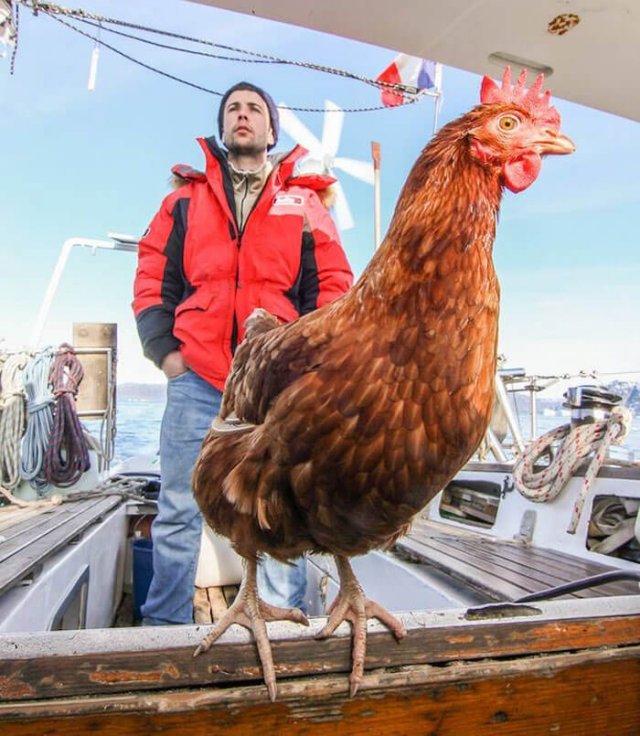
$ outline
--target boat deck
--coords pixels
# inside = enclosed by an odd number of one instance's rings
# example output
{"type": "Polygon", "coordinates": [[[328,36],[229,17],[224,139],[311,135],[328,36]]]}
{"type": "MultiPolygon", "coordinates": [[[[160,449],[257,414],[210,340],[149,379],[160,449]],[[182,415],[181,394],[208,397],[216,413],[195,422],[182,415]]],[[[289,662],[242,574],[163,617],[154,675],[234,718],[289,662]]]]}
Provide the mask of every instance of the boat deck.
{"type": "Polygon", "coordinates": [[[197,624],[207,624],[216,623],[226,612],[237,596],[239,585],[226,585],[206,588],[200,587],[195,587],[194,604],[194,622],[197,624]]]}
{"type": "MultiPolygon", "coordinates": [[[[493,601],[514,601],[531,594],[593,576],[616,571],[617,568],[593,562],[551,549],[535,548],[521,543],[490,539],[486,536],[473,533],[447,533],[444,525],[418,518],[408,534],[396,543],[396,549],[409,557],[437,568],[479,591],[493,601]]],[[[566,594],[562,597],[582,598],[636,594],[640,593],[638,581],[623,581],[610,583],[566,594]]]]}
{"type": "Polygon", "coordinates": [[[86,529],[94,524],[122,502],[121,496],[113,495],[108,497],[96,496],[80,500],[68,501],[56,506],[37,506],[26,508],[0,507],[0,594],[36,574],[46,559],[54,553],[80,537],[86,529]]]}

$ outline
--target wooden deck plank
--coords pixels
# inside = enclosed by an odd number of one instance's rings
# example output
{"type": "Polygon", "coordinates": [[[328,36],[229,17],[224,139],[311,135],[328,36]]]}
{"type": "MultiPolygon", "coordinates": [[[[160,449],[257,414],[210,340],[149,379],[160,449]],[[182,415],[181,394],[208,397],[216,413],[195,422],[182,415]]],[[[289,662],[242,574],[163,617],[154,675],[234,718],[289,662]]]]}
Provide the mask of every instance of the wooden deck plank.
{"type": "Polygon", "coordinates": [[[540,587],[550,587],[558,584],[564,580],[557,576],[553,576],[535,568],[531,568],[523,574],[521,567],[508,558],[503,557],[500,553],[505,550],[488,550],[480,548],[467,548],[457,545],[455,538],[430,538],[420,540],[428,549],[434,549],[445,555],[450,555],[452,559],[464,560],[471,559],[475,567],[484,573],[501,577],[503,579],[518,585],[522,584],[523,577],[527,580],[526,589],[531,585],[540,584],[540,587]]]}
{"type": "Polygon", "coordinates": [[[49,556],[63,547],[107,513],[122,503],[122,499],[116,495],[68,503],[71,509],[63,509],[67,512],[53,515],[48,526],[39,526],[31,538],[27,537],[21,544],[11,543],[0,543],[0,593],[16,584],[44,562],[49,556]]]}
{"type": "Polygon", "coordinates": [[[194,598],[194,621],[198,624],[211,624],[217,622],[226,612],[235,599],[239,586],[237,585],[230,585],[226,586],[214,586],[207,588],[200,588],[196,587],[194,598]]]}
{"type": "Polygon", "coordinates": [[[5,538],[5,531],[24,521],[30,517],[37,515],[43,511],[42,507],[25,507],[3,506],[0,509],[0,534],[5,538]]]}
{"type": "MultiPolygon", "coordinates": [[[[614,571],[618,568],[584,560],[561,553],[554,557],[553,550],[544,550],[544,554],[540,554],[541,549],[514,543],[489,542],[478,547],[465,540],[461,540],[460,547],[467,550],[469,554],[476,554],[486,559],[497,560],[496,563],[508,570],[521,575],[528,575],[531,579],[543,583],[545,587],[552,587],[584,578],[614,571]]],[[[573,595],[577,597],[588,597],[594,595],[624,595],[637,592],[630,587],[634,583],[624,582],[605,584],[596,588],[588,588],[583,591],[576,591],[573,595]]]]}
{"type": "Polygon", "coordinates": [[[433,566],[472,587],[496,601],[507,601],[517,599],[531,592],[526,584],[517,585],[499,578],[495,575],[488,575],[478,561],[473,562],[465,555],[457,559],[448,552],[441,552],[429,546],[424,542],[412,536],[405,536],[396,542],[396,549],[433,566]]]}
{"type": "Polygon", "coordinates": [[[213,620],[207,592],[207,588],[196,587],[193,601],[194,617],[194,622],[197,624],[210,624],[213,620]]]}
{"type": "Polygon", "coordinates": [[[443,536],[447,537],[453,536],[460,540],[462,544],[475,546],[479,544],[481,548],[495,548],[496,544],[507,546],[512,556],[526,565],[534,556],[537,562],[542,562],[550,569],[557,570],[561,572],[570,569],[579,577],[584,577],[601,572],[604,566],[600,564],[551,549],[526,546],[521,543],[502,540],[495,540],[481,536],[474,532],[472,536],[467,535],[449,534],[443,533],[441,525],[435,525],[422,519],[414,522],[411,532],[415,531],[421,536],[443,536]]]}
{"type": "Polygon", "coordinates": [[[61,506],[53,506],[51,507],[38,509],[36,513],[26,516],[26,518],[15,519],[14,522],[6,527],[3,533],[3,542],[0,551],[0,562],[24,543],[25,539],[32,540],[38,537],[39,533],[47,528],[54,520],[58,520],[60,517],[68,515],[68,509],[63,510],[61,506]]]}
{"type": "Polygon", "coordinates": [[[196,624],[211,624],[216,622],[224,615],[235,598],[238,590],[238,585],[232,586],[214,586],[207,588],[202,588],[196,587],[194,598],[194,620],[196,624]]]}
{"type": "MultiPolygon", "coordinates": [[[[550,570],[546,557],[539,556],[535,548],[519,548],[517,544],[505,543],[488,543],[475,545],[470,542],[452,537],[430,537],[427,544],[429,548],[436,548],[444,552],[448,550],[453,559],[462,554],[463,559],[467,555],[476,561],[479,567],[487,572],[487,564],[495,570],[503,570],[505,579],[518,583],[523,576],[531,582],[531,593],[616,569],[609,566],[590,564],[585,568],[568,565],[561,573],[556,570],[550,570]]],[[[594,588],[589,588],[573,593],[573,597],[589,597],[595,595],[623,595],[633,593],[632,583],[612,583],[594,588]]]]}
{"type": "Polygon", "coordinates": [[[222,587],[222,591],[228,608],[232,605],[236,598],[239,590],[239,585],[227,585],[222,587]]]}
{"type": "Polygon", "coordinates": [[[504,567],[498,555],[488,556],[461,548],[455,544],[455,540],[436,538],[418,537],[411,535],[405,543],[405,539],[399,540],[397,546],[401,548],[407,546],[426,562],[431,562],[436,566],[456,576],[474,583],[490,580],[489,593],[494,589],[502,595],[496,596],[496,600],[510,600],[530,592],[531,581],[528,577],[515,574],[504,567]]]}
{"type": "Polygon", "coordinates": [[[542,564],[545,570],[550,574],[564,577],[568,574],[578,577],[585,577],[599,573],[606,569],[614,569],[604,565],[549,549],[534,547],[516,542],[484,540],[479,543],[464,539],[460,539],[461,546],[469,550],[476,550],[485,551],[490,554],[500,547],[508,551],[510,560],[514,563],[534,569],[539,569],[542,564]]]}
{"type": "MultiPolygon", "coordinates": [[[[617,569],[611,566],[596,563],[553,550],[530,547],[513,542],[488,539],[475,533],[459,535],[447,534],[441,526],[424,520],[417,520],[407,535],[397,542],[397,548],[463,581],[495,600],[514,600],[524,595],[617,569]]],[[[632,582],[617,582],[568,594],[569,597],[580,598],[635,594],[639,592],[638,585],[632,582]]]]}
{"type": "Polygon", "coordinates": [[[61,526],[66,524],[103,500],[102,495],[97,497],[76,501],[66,502],[56,506],[40,509],[40,513],[14,525],[3,534],[4,540],[0,545],[0,563],[4,562],[14,554],[31,545],[61,526]]]}
{"type": "Polygon", "coordinates": [[[208,598],[213,622],[217,622],[227,612],[228,608],[227,602],[221,587],[211,587],[207,589],[208,598]]]}

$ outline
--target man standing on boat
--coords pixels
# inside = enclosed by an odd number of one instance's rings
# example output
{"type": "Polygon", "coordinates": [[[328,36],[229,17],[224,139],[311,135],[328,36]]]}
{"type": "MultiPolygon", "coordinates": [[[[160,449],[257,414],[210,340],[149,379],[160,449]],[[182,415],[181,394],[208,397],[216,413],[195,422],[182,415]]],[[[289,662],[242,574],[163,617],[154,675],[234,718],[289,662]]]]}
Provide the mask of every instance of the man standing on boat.
{"type": "MultiPolygon", "coordinates": [[[[213,137],[199,140],[207,161],[205,174],[183,166],[173,168],[181,186],[166,198],[140,243],[133,306],[144,353],[164,372],[168,380],[167,399],[160,437],[162,484],[153,531],[153,576],[146,603],[141,609],[146,624],[192,623],[194,584],[203,521],[191,491],[191,475],[205,432],[219,411],[223,388],[236,346],[243,338],[245,320],[256,306],[264,308],[285,323],[336,299],[351,286],[353,277],[334,224],[317,194],[334,180],[324,176],[297,176],[297,166],[307,151],[298,146],[287,154],[267,155],[277,142],[279,126],[278,111],[271,97],[259,87],[242,81],[223,94],[218,115],[218,129],[224,148],[220,148],[213,137]]],[[[303,563],[288,566],[267,558],[258,570],[262,598],[282,607],[303,607],[306,582],[303,563]]]]}

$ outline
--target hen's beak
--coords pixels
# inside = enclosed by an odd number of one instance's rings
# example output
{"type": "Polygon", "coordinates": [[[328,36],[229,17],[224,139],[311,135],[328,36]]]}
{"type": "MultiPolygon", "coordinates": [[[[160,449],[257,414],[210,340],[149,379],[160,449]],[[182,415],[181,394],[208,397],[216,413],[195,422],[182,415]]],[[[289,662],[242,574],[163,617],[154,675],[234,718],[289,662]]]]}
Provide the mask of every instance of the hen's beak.
{"type": "Polygon", "coordinates": [[[545,129],[540,136],[534,143],[535,148],[536,147],[539,154],[544,155],[558,155],[571,154],[576,150],[576,146],[570,138],[564,135],[557,133],[550,129],[545,129]]]}

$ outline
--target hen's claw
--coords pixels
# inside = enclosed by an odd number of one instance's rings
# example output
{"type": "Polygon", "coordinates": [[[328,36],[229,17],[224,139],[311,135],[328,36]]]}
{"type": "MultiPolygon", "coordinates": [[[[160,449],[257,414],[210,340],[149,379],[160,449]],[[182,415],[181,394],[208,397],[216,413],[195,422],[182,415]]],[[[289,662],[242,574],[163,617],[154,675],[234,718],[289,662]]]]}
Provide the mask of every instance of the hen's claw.
{"type": "Polygon", "coordinates": [[[330,637],[342,621],[349,621],[352,626],[352,671],[350,677],[350,697],[355,695],[363,679],[366,649],[367,619],[376,617],[390,629],[396,639],[400,641],[406,634],[406,629],[401,622],[378,603],[367,599],[348,562],[347,558],[335,556],[341,583],[340,591],[328,610],[329,620],[315,638],[322,639],[330,637]]]}
{"type": "Polygon", "coordinates": [[[275,669],[266,626],[266,621],[287,620],[309,626],[309,621],[301,610],[293,608],[288,609],[271,605],[258,598],[256,578],[256,561],[248,561],[245,576],[235,601],[195,650],[194,657],[209,650],[213,643],[234,623],[244,626],[253,632],[262,666],[264,678],[271,702],[276,700],[277,692],[275,669]]]}

